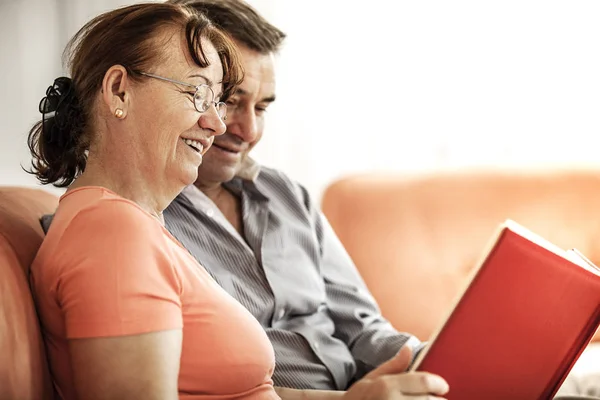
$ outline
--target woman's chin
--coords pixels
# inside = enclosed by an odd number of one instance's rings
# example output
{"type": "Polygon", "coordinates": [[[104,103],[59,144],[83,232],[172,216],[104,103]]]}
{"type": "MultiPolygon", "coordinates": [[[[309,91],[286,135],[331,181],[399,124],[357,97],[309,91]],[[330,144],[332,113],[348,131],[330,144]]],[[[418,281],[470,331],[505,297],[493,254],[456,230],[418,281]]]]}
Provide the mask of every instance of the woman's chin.
{"type": "Polygon", "coordinates": [[[187,165],[181,169],[177,175],[177,181],[182,187],[181,189],[190,185],[194,184],[198,176],[198,170],[195,166],[191,165],[187,165]]]}
{"type": "Polygon", "coordinates": [[[199,169],[195,168],[192,170],[185,171],[182,182],[183,182],[185,186],[188,186],[194,184],[198,177],[198,170],[199,169]]]}

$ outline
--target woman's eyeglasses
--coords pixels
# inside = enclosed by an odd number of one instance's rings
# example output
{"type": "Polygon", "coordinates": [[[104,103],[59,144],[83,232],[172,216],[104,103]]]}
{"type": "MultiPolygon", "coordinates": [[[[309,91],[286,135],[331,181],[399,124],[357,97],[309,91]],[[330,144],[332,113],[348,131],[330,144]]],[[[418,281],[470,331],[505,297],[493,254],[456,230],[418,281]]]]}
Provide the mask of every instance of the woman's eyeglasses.
{"type": "Polygon", "coordinates": [[[149,73],[139,72],[141,75],[173,83],[180,85],[194,88],[195,92],[193,96],[194,104],[196,110],[201,113],[206,112],[213,103],[221,120],[225,121],[227,116],[227,105],[223,102],[214,102],[215,95],[214,92],[210,86],[206,84],[202,84],[197,86],[189,83],[179,81],[149,73]]]}

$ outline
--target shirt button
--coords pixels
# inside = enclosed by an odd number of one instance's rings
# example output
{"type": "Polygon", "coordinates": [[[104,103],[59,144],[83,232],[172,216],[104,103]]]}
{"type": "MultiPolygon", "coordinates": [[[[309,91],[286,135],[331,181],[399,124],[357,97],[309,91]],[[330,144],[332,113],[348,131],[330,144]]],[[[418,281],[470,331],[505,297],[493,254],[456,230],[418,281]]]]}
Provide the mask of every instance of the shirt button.
{"type": "Polygon", "coordinates": [[[315,353],[319,353],[319,343],[317,342],[313,342],[313,348],[315,352],[315,353]]]}
{"type": "Polygon", "coordinates": [[[214,210],[210,208],[206,210],[206,215],[211,218],[214,216],[214,210]]]}
{"type": "Polygon", "coordinates": [[[281,308],[278,313],[278,319],[282,319],[284,317],[285,313],[285,308],[281,308]]]}

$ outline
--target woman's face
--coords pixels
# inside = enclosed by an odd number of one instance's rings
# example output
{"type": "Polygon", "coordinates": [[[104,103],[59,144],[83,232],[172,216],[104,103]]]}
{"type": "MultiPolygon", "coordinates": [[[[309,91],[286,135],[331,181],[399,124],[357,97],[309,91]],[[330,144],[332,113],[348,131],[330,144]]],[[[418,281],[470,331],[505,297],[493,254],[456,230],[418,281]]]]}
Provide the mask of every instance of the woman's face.
{"type": "MultiPolygon", "coordinates": [[[[222,135],[226,129],[213,104],[205,112],[199,113],[194,106],[194,88],[158,79],[147,77],[140,83],[135,85],[127,118],[136,131],[132,138],[136,141],[132,145],[135,156],[139,158],[136,163],[145,177],[156,180],[155,184],[167,184],[190,185],[196,180],[198,168],[202,161],[202,156],[212,144],[215,135],[222,135]]],[[[164,47],[164,39],[158,39],[166,50],[161,62],[150,69],[143,72],[194,85],[208,84],[214,92],[216,102],[221,98],[223,72],[221,62],[213,45],[204,38],[201,43],[205,54],[211,64],[206,68],[198,67],[190,57],[184,37],[176,34],[165,35],[168,43],[164,47]]]]}

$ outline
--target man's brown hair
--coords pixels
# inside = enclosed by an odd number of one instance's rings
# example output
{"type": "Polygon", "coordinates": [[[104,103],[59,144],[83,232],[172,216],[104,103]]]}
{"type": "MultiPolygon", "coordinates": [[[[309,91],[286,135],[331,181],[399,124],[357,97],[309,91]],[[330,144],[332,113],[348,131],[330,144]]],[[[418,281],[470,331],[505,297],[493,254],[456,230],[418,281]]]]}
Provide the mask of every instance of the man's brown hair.
{"type": "Polygon", "coordinates": [[[240,44],[249,48],[262,54],[277,53],[282,43],[286,36],[283,32],[271,24],[249,5],[242,0],[169,0],[169,2],[177,4],[183,4],[205,15],[216,25],[227,33],[240,44]]]}

